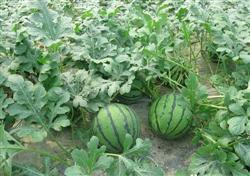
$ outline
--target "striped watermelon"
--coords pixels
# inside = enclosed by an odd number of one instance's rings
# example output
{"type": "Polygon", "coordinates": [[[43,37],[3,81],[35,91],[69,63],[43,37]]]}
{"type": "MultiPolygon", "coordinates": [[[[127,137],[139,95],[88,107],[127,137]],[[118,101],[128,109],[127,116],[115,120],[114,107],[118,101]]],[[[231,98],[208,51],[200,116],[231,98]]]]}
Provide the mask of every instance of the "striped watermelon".
{"type": "MultiPolygon", "coordinates": [[[[168,76],[173,80],[180,84],[180,85],[184,85],[185,84],[185,80],[186,80],[188,76],[188,72],[184,69],[179,66],[175,65],[171,66],[171,67],[168,72],[168,76]]],[[[170,82],[169,81],[168,85],[173,88],[177,87],[179,86],[174,83],[170,82]]]]}
{"type": "Polygon", "coordinates": [[[166,138],[171,139],[177,138],[181,136],[187,132],[191,125],[192,119],[192,114],[189,108],[181,95],[171,94],[170,95],[166,95],[159,98],[151,105],[149,113],[149,123],[154,132],[155,132],[161,135],[166,138]]]}
{"type": "Polygon", "coordinates": [[[126,93],[122,95],[118,95],[117,98],[118,101],[125,104],[131,104],[135,103],[144,96],[143,92],[142,91],[144,87],[142,81],[141,81],[137,79],[135,79],[131,87],[131,89],[129,93],[126,93]]]}
{"type": "Polygon", "coordinates": [[[118,101],[125,104],[132,104],[136,102],[144,96],[143,92],[141,91],[143,88],[143,83],[140,81],[136,79],[133,83],[131,88],[130,92],[122,95],[119,95],[117,98],[118,101]]]}
{"type": "Polygon", "coordinates": [[[132,110],[127,106],[122,104],[114,103],[113,103],[101,109],[96,117],[94,121],[93,129],[94,135],[96,135],[99,139],[101,144],[106,146],[108,151],[119,153],[123,151],[123,145],[125,137],[127,133],[131,135],[134,140],[135,141],[139,136],[140,132],[140,128],[137,116],[133,110],[132,110]]]}
{"type": "Polygon", "coordinates": [[[131,104],[135,103],[144,96],[142,92],[136,89],[132,89],[130,92],[123,95],[119,95],[117,98],[119,102],[126,104],[131,104]]]}

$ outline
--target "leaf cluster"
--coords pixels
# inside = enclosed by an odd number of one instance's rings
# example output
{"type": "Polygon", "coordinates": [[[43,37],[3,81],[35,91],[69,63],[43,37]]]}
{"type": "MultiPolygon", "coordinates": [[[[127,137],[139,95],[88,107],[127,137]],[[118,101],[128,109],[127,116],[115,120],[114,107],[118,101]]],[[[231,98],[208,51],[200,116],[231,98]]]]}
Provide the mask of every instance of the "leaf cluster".
{"type": "Polygon", "coordinates": [[[249,157],[247,153],[249,153],[249,133],[248,129],[249,121],[249,108],[250,104],[249,100],[249,86],[247,89],[238,91],[235,87],[230,87],[227,92],[224,99],[224,104],[227,108],[225,110],[221,110],[217,111],[216,115],[212,118],[207,127],[201,128],[199,134],[203,141],[203,146],[198,149],[191,159],[191,163],[189,167],[189,171],[194,174],[211,175],[249,175],[249,169],[248,171],[249,161],[249,157]]]}
{"type": "Polygon", "coordinates": [[[155,175],[159,176],[164,174],[162,170],[157,166],[154,165],[147,157],[148,157],[151,146],[150,142],[148,140],[144,140],[137,138],[135,146],[130,149],[131,142],[133,141],[131,136],[127,134],[124,144],[124,150],[122,154],[117,154],[105,153],[106,147],[104,146],[98,147],[99,141],[97,137],[93,136],[90,140],[87,145],[87,150],[81,150],[77,149],[73,150],[72,154],[71,154],[74,161],[75,165],[67,168],[65,172],[66,176],[81,176],[86,175],[86,176],[102,171],[110,175],[125,175],[123,176],[132,175],[151,175],[155,175]]]}

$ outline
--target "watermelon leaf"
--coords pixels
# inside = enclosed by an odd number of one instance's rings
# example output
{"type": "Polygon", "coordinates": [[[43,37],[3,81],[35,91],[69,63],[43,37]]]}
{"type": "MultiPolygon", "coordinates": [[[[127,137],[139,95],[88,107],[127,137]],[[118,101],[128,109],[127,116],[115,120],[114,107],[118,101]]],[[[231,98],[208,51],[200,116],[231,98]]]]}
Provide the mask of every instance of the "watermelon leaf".
{"type": "Polygon", "coordinates": [[[12,174],[12,160],[15,155],[22,151],[23,151],[23,147],[21,144],[17,143],[15,139],[6,131],[5,132],[4,125],[2,124],[0,124],[0,164],[1,162],[0,169],[0,174],[2,175],[11,176],[12,174]]]}
{"type": "Polygon", "coordinates": [[[74,166],[68,167],[65,171],[65,175],[68,176],[91,176],[89,175],[84,173],[86,172],[82,170],[80,166],[76,165],[74,166]]]}
{"type": "MultiPolygon", "coordinates": [[[[146,157],[147,156],[148,156],[150,151],[151,145],[150,141],[146,139],[145,141],[139,138],[136,141],[136,142],[135,146],[130,149],[119,155],[116,155],[117,157],[112,166],[109,170],[108,168],[108,173],[111,175],[126,175],[131,174],[137,176],[145,175],[146,176],[162,176],[164,175],[164,171],[160,167],[153,164],[151,160],[146,157]]],[[[131,139],[127,134],[127,139],[128,141],[132,141],[132,137],[131,139]]]]}
{"type": "Polygon", "coordinates": [[[244,115],[245,113],[244,109],[242,107],[239,103],[234,103],[229,105],[229,110],[235,114],[236,115],[244,115]]]}
{"type": "Polygon", "coordinates": [[[106,80],[100,77],[96,74],[92,72],[89,72],[83,69],[81,70],[70,70],[66,72],[64,72],[61,76],[62,79],[64,84],[64,87],[70,94],[71,99],[73,99],[73,106],[76,108],[81,107],[93,112],[95,112],[99,110],[99,108],[104,106],[110,102],[112,98],[108,95],[114,96],[113,95],[116,91],[113,89],[115,85],[117,89],[117,83],[109,80],[106,80]]]}
{"type": "Polygon", "coordinates": [[[75,149],[71,154],[74,161],[75,162],[75,166],[70,167],[66,169],[65,174],[66,176],[70,176],[75,174],[80,176],[83,175],[90,175],[97,170],[101,170],[105,171],[106,169],[110,167],[111,163],[113,162],[113,158],[110,157],[106,155],[105,154],[106,147],[104,146],[98,147],[99,143],[99,141],[97,137],[93,136],[87,144],[87,150],[83,150],[75,149]]]}
{"type": "Polygon", "coordinates": [[[57,12],[52,10],[48,9],[47,4],[49,2],[42,0],[37,0],[34,2],[30,3],[31,7],[35,9],[31,15],[29,16],[28,21],[26,25],[26,29],[30,35],[35,37],[35,40],[42,40],[46,46],[50,46],[53,44],[57,43],[59,38],[60,39],[66,37],[73,33],[72,30],[71,23],[71,19],[68,17],[59,15],[57,12]]]}
{"type": "MultiPolygon", "coordinates": [[[[68,167],[65,171],[65,175],[68,176],[78,175],[81,176],[89,176],[93,174],[97,171],[102,171],[111,175],[117,175],[124,176],[132,174],[132,175],[139,176],[143,175],[148,176],[163,176],[164,174],[163,170],[160,167],[153,164],[151,160],[146,157],[149,153],[150,147],[151,146],[148,140],[144,141],[141,139],[137,139],[137,144],[132,148],[121,154],[105,153],[106,147],[104,146],[98,147],[99,141],[97,137],[93,136],[90,140],[87,145],[87,150],[80,149],[82,150],[77,149],[73,150],[71,154],[73,159],[75,163],[74,166],[68,167]]],[[[127,144],[123,144],[129,148],[133,140],[130,135],[127,135],[127,144]]]]}
{"type": "Polygon", "coordinates": [[[128,150],[123,153],[123,156],[130,157],[148,155],[150,151],[150,149],[152,146],[151,141],[150,143],[149,139],[147,139],[143,140],[139,138],[137,139],[136,140],[136,144],[132,148],[128,150]]]}
{"type": "Polygon", "coordinates": [[[238,161],[239,158],[233,153],[223,151],[223,149],[220,149],[216,147],[217,146],[210,144],[212,145],[207,145],[199,148],[193,156],[192,155],[191,162],[189,169],[190,173],[200,175],[209,176],[216,175],[220,176],[227,175],[231,175],[235,176],[242,175],[248,175],[246,170],[245,170],[243,165],[239,162],[238,161]]]}
{"type": "Polygon", "coordinates": [[[123,152],[127,152],[131,147],[133,143],[133,139],[131,135],[127,133],[125,137],[125,139],[123,145],[123,152]]]}
{"type": "Polygon", "coordinates": [[[11,98],[7,98],[7,97],[6,93],[5,95],[2,89],[0,87],[0,120],[1,120],[5,119],[6,115],[5,109],[11,104],[13,103],[13,100],[11,98]]]}
{"type": "Polygon", "coordinates": [[[146,160],[134,160],[121,156],[119,158],[118,156],[118,161],[114,162],[114,163],[113,167],[108,170],[108,173],[111,175],[116,175],[114,174],[121,175],[125,175],[123,176],[130,174],[137,176],[145,175],[146,176],[164,176],[164,171],[159,167],[151,163],[150,161],[146,160]]]}
{"type": "Polygon", "coordinates": [[[196,105],[200,103],[206,99],[208,95],[208,93],[206,87],[200,84],[196,75],[192,73],[186,81],[186,87],[182,89],[182,94],[190,103],[193,110],[197,107],[196,105]]]}
{"type": "Polygon", "coordinates": [[[228,128],[231,134],[235,135],[239,135],[243,133],[245,131],[247,122],[247,117],[245,116],[238,116],[234,117],[228,120],[228,124],[229,126],[228,128]]]}
{"type": "Polygon", "coordinates": [[[59,131],[63,127],[69,126],[70,124],[66,114],[71,110],[65,104],[69,101],[70,97],[69,93],[61,88],[55,87],[47,92],[44,87],[40,84],[33,84],[32,82],[25,80],[22,76],[13,74],[8,77],[8,81],[6,82],[6,86],[10,88],[13,92],[13,103],[6,108],[6,112],[12,117],[16,119],[29,119],[29,122],[33,125],[29,126],[25,125],[17,130],[17,134],[22,138],[28,137],[35,141],[33,142],[42,141],[46,137],[48,133],[50,128],[59,131]]]}
{"type": "Polygon", "coordinates": [[[248,144],[244,144],[240,143],[234,146],[234,147],[237,154],[244,162],[247,166],[250,166],[250,145],[248,144]]]}

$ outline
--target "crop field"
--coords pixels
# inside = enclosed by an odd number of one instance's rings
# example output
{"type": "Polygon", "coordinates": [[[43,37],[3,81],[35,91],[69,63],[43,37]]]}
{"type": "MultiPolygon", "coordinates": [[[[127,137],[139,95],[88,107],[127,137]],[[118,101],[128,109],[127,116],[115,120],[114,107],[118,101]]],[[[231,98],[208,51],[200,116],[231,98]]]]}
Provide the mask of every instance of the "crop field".
{"type": "Polygon", "coordinates": [[[0,0],[0,176],[250,176],[250,0],[0,0]]]}

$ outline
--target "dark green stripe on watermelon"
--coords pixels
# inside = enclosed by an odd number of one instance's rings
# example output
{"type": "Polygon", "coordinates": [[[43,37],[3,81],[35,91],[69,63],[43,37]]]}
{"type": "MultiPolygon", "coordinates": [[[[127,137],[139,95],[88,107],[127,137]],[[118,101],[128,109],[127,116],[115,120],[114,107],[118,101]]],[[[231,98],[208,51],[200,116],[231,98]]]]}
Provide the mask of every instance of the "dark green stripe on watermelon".
{"type": "Polygon", "coordinates": [[[190,126],[192,121],[191,116],[192,115],[189,109],[187,107],[183,116],[181,116],[182,121],[181,119],[181,121],[177,128],[170,134],[170,132],[168,132],[168,136],[171,138],[177,136],[175,137],[180,136],[183,134],[188,130],[190,126]]]}
{"type": "Polygon", "coordinates": [[[105,107],[105,109],[110,120],[112,127],[112,128],[114,132],[114,134],[117,140],[119,145],[120,145],[121,148],[123,148],[123,144],[122,144],[117,130],[113,120],[112,117],[110,110],[109,112],[109,107],[105,107]]]}
{"type": "Polygon", "coordinates": [[[161,132],[158,119],[157,110],[158,105],[161,99],[159,98],[156,103],[155,106],[154,110],[155,118],[157,129],[160,133],[161,132]]]}
{"type": "Polygon", "coordinates": [[[129,110],[131,111],[134,117],[133,119],[134,123],[135,125],[136,123],[136,127],[135,130],[136,128],[135,139],[140,136],[140,129],[139,131],[140,127],[140,124],[139,119],[138,119],[136,114],[134,110],[133,109],[129,110]]]}
{"type": "Polygon", "coordinates": [[[149,123],[154,132],[155,132],[167,138],[172,139],[182,135],[183,134],[189,129],[192,119],[192,114],[188,107],[189,107],[186,101],[179,95],[173,94],[169,94],[171,95],[167,95],[163,96],[155,101],[153,103],[150,108],[149,115],[149,123]]]}
{"type": "Polygon", "coordinates": [[[143,98],[144,95],[141,91],[137,90],[131,90],[131,92],[121,95],[118,95],[117,98],[118,102],[120,102],[126,104],[131,104],[135,103],[142,98],[143,98]]]}
{"type": "Polygon", "coordinates": [[[178,122],[176,126],[175,125],[174,129],[167,133],[169,134],[169,135],[175,131],[181,123],[181,122],[183,119],[183,117],[186,109],[185,107],[182,111],[182,113],[181,117],[178,122]]]}
{"type": "Polygon", "coordinates": [[[130,117],[133,123],[132,122],[132,126],[133,132],[131,132],[133,138],[134,137],[135,138],[137,133],[136,130],[135,123],[137,122],[135,122],[133,117],[134,117],[132,113],[128,107],[126,106],[124,106],[127,111],[130,115],[129,117],[130,117]]]}
{"type": "Polygon", "coordinates": [[[174,101],[173,100],[173,96],[164,96],[161,98],[162,100],[158,108],[161,113],[160,122],[159,120],[161,130],[160,132],[161,134],[164,133],[165,130],[166,132],[168,117],[170,113],[171,109],[172,106],[170,102],[174,101]]]}
{"type": "Polygon", "coordinates": [[[173,101],[170,114],[170,118],[167,124],[167,129],[165,130],[165,134],[167,132],[170,126],[171,122],[173,118],[174,110],[175,112],[176,102],[176,95],[173,95],[173,101]]]}
{"type": "Polygon", "coordinates": [[[109,141],[109,140],[105,135],[100,125],[99,120],[97,115],[96,119],[97,127],[103,138],[108,144],[110,146],[115,150],[121,150],[119,149],[109,141]]]}
{"type": "Polygon", "coordinates": [[[122,110],[120,106],[121,105],[116,104],[115,105],[118,109],[124,118],[124,128],[126,129],[127,133],[131,134],[130,133],[130,128],[129,130],[128,120],[126,115],[122,110]]]}
{"type": "Polygon", "coordinates": [[[117,98],[118,101],[125,104],[131,104],[135,103],[144,96],[144,94],[142,90],[144,89],[144,84],[141,80],[137,79],[135,79],[132,84],[131,87],[131,89],[129,93],[126,93],[122,95],[118,95],[117,98]]]}
{"type": "MultiPolygon", "coordinates": [[[[187,132],[187,131],[190,127],[191,121],[189,121],[191,120],[187,121],[187,123],[184,128],[180,131],[178,133],[174,134],[173,138],[175,138],[181,136],[187,132]]],[[[170,134],[169,138],[172,138],[170,134]]]]}
{"type": "Polygon", "coordinates": [[[100,110],[96,118],[95,119],[93,129],[94,135],[96,135],[100,140],[100,144],[102,145],[106,145],[108,151],[116,153],[119,153],[123,151],[123,145],[125,138],[126,134],[130,134],[131,135],[133,139],[133,143],[135,143],[135,139],[138,137],[139,133],[139,123],[137,117],[137,116],[130,108],[125,105],[119,104],[111,104],[106,107],[101,109],[100,110]]]}

